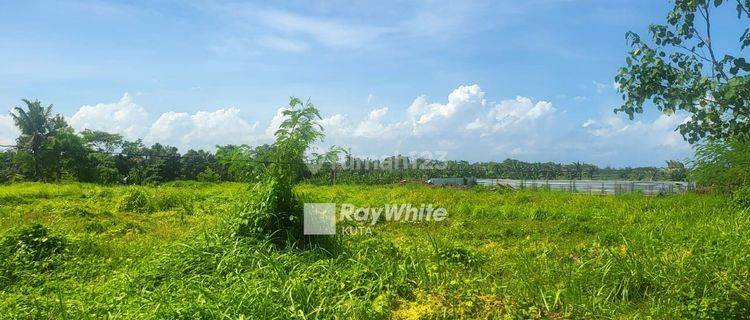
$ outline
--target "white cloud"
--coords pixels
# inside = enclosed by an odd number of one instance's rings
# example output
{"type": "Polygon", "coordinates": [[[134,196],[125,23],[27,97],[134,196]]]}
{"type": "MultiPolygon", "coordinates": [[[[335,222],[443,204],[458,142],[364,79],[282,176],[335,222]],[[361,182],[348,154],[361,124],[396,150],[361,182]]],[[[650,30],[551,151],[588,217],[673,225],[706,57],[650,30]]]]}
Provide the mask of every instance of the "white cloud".
{"type": "Polygon", "coordinates": [[[119,101],[114,103],[101,103],[94,105],[83,105],[69,120],[70,125],[78,131],[86,129],[99,130],[121,134],[127,139],[132,140],[142,138],[146,144],[159,143],[176,146],[182,151],[192,148],[214,149],[215,145],[226,144],[255,143],[267,140],[265,136],[256,134],[257,123],[251,123],[241,118],[239,109],[234,107],[222,108],[211,111],[199,111],[193,114],[182,112],[167,112],[160,115],[156,121],[150,122],[151,116],[141,107],[134,103],[131,96],[126,92],[119,101]]]}
{"type": "Polygon", "coordinates": [[[299,35],[305,35],[326,46],[340,48],[345,48],[360,47],[369,43],[388,31],[389,29],[362,25],[346,24],[332,20],[305,16],[278,10],[261,10],[256,13],[257,20],[267,27],[286,34],[299,35]]]}
{"type": "Polygon", "coordinates": [[[354,137],[373,138],[398,138],[398,136],[403,136],[407,133],[406,129],[409,127],[409,123],[405,121],[388,123],[384,123],[381,119],[387,114],[389,109],[386,107],[373,110],[369,113],[367,118],[358,123],[355,128],[354,133],[354,137]]]}
{"type": "Polygon", "coordinates": [[[678,125],[688,120],[689,116],[683,113],[679,113],[669,116],[662,114],[652,121],[630,121],[620,116],[612,115],[599,120],[589,119],[580,126],[585,129],[585,132],[593,138],[594,143],[606,146],[611,149],[615,146],[621,146],[631,144],[635,147],[643,149],[643,151],[648,148],[662,148],[666,151],[681,151],[688,150],[690,146],[675,129],[678,125]]]}
{"type": "Polygon", "coordinates": [[[114,103],[100,103],[93,106],[89,105],[82,106],[68,121],[71,126],[79,131],[86,129],[99,130],[121,134],[127,138],[132,139],[143,137],[146,133],[148,129],[148,114],[144,109],[133,102],[131,96],[126,92],[119,101],[114,103]]]}
{"type": "Polygon", "coordinates": [[[674,129],[687,117],[683,115],[671,116],[661,116],[652,121],[631,121],[617,115],[577,120],[574,114],[560,112],[551,102],[521,96],[492,103],[486,99],[487,94],[477,85],[467,85],[458,87],[448,94],[446,102],[432,101],[425,96],[418,96],[405,108],[373,108],[364,116],[358,119],[347,115],[337,114],[323,119],[322,123],[326,130],[326,144],[335,144],[350,147],[356,155],[391,155],[397,153],[446,151],[449,158],[478,161],[491,159],[500,160],[510,157],[533,161],[553,161],[562,162],[587,161],[605,165],[653,165],[667,159],[682,159],[689,153],[689,146],[674,129]]]}
{"type": "Polygon", "coordinates": [[[491,156],[506,157],[512,154],[534,155],[534,142],[539,132],[544,131],[534,127],[537,122],[544,121],[542,128],[550,127],[546,122],[552,121],[555,109],[549,101],[535,101],[527,97],[518,97],[496,103],[488,102],[485,98],[485,92],[476,84],[459,86],[448,94],[446,102],[432,102],[425,96],[417,96],[406,109],[384,107],[371,110],[365,117],[358,119],[346,115],[338,114],[323,119],[322,123],[326,131],[326,143],[351,146],[354,152],[364,152],[368,154],[392,154],[396,152],[434,152],[439,151],[454,152],[454,158],[474,159],[491,156]]]}
{"type": "Polygon", "coordinates": [[[9,145],[14,145],[16,139],[20,133],[15,125],[14,121],[10,115],[0,115],[0,144],[9,145]]]}
{"type": "MultiPolygon", "coordinates": [[[[574,119],[575,115],[557,111],[551,102],[520,96],[495,102],[486,101],[487,94],[476,84],[459,86],[450,92],[443,101],[432,101],[425,96],[417,96],[409,105],[373,108],[359,118],[344,114],[334,114],[323,118],[320,122],[325,129],[326,141],[318,147],[333,144],[351,148],[355,155],[379,155],[408,154],[412,152],[447,152],[447,158],[475,161],[504,159],[510,157],[533,161],[556,161],[560,162],[587,161],[600,164],[631,165],[653,165],[667,159],[682,159],[689,151],[689,146],[674,129],[688,117],[684,113],[671,116],[661,115],[651,121],[630,121],[619,115],[609,115],[598,118],[574,119]]],[[[125,134],[128,139],[143,138],[147,145],[156,142],[177,146],[183,152],[190,148],[212,149],[216,144],[258,144],[272,142],[274,134],[283,120],[284,108],[278,108],[272,118],[258,131],[259,123],[243,119],[238,108],[231,107],[193,113],[169,112],[158,115],[155,121],[143,108],[134,103],[126,93],[120,101],[81,107],[69,121],[77,129],[89,128],[125,134]]],[[[9,116],[0,116],[0,142],[11,142],[18,135],[9,116]]]]}
{"type": "Polygon", "coordinates": [[[283,112],[287,109],[285,108],[278,108],[276,112],[271,120],[269,125],[266,129],[265,133],[266,137],[270,139],[274,137],[276,132],[279,128],[284,120],[285,116],[284,117],[283,112]]]}
{"type": "Polygon", "coordinates": [[[467,130],[482,130],[487,128],[487,124],[480,118],[476,118],[476,119],[466,125],[465,128],[467,130]]]}
{"type": "Polygon", "coordinates": [[[486,105],[484,98],[484,93],[477,84],[460,86],[449,94],[447,103],[443,104],[439,103],[429,103],[426,96],[418,96],[407,109],[407,113],[413,125],[413,132],[418,135],[430,132],[440,131],[442,126],[447,126],[458,121],[466,120],[467,116],[478,112],[482,112],[486,105]]]}
{"type": "Polygon", "coordinates": [[[531,98],[518,96],[514,99],[504,100],[494,105],[484,99],[485,94],[478,85],[461,86],[450,93],[446,104],[434,103],[429,103],[423,95],[414,100],[408,109],[408,114],[414,127],[414,134],[422,134],[427,132],[434,133],[441,130],[452,130],[452,128],[461,128],[471,131],[485,131],[485,135],[489,132],[499,132],[531,123],[538,119],[548,116],[556,111],[551,102],[543,101],[533,102],[531,98]]]}
{"type": "Polygon", "coordinates": [[[256,142],[261,138],[255,134],[258,123],[250,123],[239,117],[239,109],[232,107],[225,109],[219,109],[211,112],[201,111],[191,115],[187,113],[168,112],[163,114],[152,124],[146,141],[167,144],[176,146],[182,150],[193,148],[213,149],[215,145],[252,143],[256,142]]]}
{"type": "Polygon", "coordinates": [[[347,115],[337,114],[322,119],[321,124],[325,128],[326,140],[336,141],[339,143],[343,142],[348,145],[363,143],[362,141],[372,141],[374,138],[380,141],[391,140],[397,140],[408,137],[410,133],[411,124],[407,121],[385,122],[383,119],[389,111],[389,107],[384,107],[371,110],[365,118],[357,121],[353,120],[347,115]]]}
{"type": "MultiPolygon", "coordinates": [[[[303,52],[316,44],[323,47],[339,49],[372,49],[380,46],[404,50],[404,45],[411,45],[415,38],[425,38],[432,42],[447,41],[455,37],[484,30],[490,26],[487,19],[478,18],[487,15],[487,3],[438,2],[401,4],[396,17],[350,6],[330,6],[332,10],[316,10],[320,8],[302,11],[279,9],[261,8],[257,5],[237,3],[206,3],[201,5],[207,10],[222,14],[227,25],[231,26],[228,31],[217,36],[219,44],[210,48],[218,54],[241,53],[237,48],[246,48],[250,42],[269,48],[290,52],[303,52]],[[336,15],[339,10],[346,11],[345,15],[336,15]]],[[[514,18],[519,13],[514,10],[507,10],[514,5],[504,4],[499,12],[494,12],[492,16],[496,19],[500,14],[504,23],[514,18]]]]}
{"type": "Polygon", "coordinates": [[[606,91],[606,90],[610,90],[614,89],[615,90],[619,88],[619,84],[615,82],[614,82],[610,84],[602,83],[597,81],[593,81],[593,83],[597,89],[597,93],[602,93],[606,91]]]}
{"type": "Polygon", "coordinates": [[[350,134],[353,130],[351,126],[351,122],[349,118],[345,115],[339,114],[335,114],[329,117],[321,119],[320,123],[325,129],[326,138],[339,138],[344,137],[350,134]]]}
{"type": "Polygon", "coordinates": [[[494,121],[491,127],[493,132],[499,132],[520,126],[526,124],[555,112],[556,110],[549,101],[541,101],[534,103],[530,98],[518,96],[515,100],[505,100],[495,106],[490,113],[490,121],[494,121]]]}
{"type": "Polygon", "coordinates": [[[686,122],[689,118],[689,116],[682,114],[669,116],[662,114],[650,125],[654,131],[662,133],[659,138],[658,145],[667,147],[678,148],[687,148],[688,146],[679,132],[675,131],[678,125],[686,122]]]}

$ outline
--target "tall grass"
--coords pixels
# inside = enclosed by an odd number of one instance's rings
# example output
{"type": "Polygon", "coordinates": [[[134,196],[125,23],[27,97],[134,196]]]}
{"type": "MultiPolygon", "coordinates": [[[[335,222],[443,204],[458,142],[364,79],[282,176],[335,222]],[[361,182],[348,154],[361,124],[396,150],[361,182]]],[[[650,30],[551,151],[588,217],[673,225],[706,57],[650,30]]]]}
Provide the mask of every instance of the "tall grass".
{"type": "Polygon", "coordinates": [[[596,318],[723,319],[748,317],[750,301],[750,212],[722,196],[691,194],[649,198],[641,195],[596,196],[540,191],[495,191],[483,189],[446,189],[417,186],[299,186],[294,191],[312,201],[378,206],[388,203],[430,203],[448,208],[448,220],[437,223],[378,223],[372,236],[341,236],[336,250],[313,247],[280,246],[262,237],[237,237],[237,221],[247,201],[259,198],[257,191],[238,184],[204,184],[174,185],[137,189],[76,184],[64,185],[24,184],[0,187],[0,234],[5,252],[19,256],[14,264],[0,264],[0,314],[5,318],[110,318],[305,319],[318,318],[399,319],[596,318]],[[150,210],[132,211],[119,205],[135,190],[144,193],[150,210]],[[44,238],[55,239],[49,251],[39,242],[44,238]],[[34,250],[17,250],[19,239],[34,250]],[[48,267],[36,267],[33,261],[40,261],[48,267]]]}

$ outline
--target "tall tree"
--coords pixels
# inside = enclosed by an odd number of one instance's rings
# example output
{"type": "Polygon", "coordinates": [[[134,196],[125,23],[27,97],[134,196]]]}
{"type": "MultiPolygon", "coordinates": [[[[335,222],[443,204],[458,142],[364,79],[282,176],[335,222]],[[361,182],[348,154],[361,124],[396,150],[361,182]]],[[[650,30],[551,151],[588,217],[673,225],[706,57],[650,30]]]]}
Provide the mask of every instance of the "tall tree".
{"type": "Polygon", "coordinates": [[[124,142],[123,138],[120,134],[115,134],[102,131],[86,129],[87,130],[82,131],[81,135],[85,143],[90,147],[100,152],[104,152],[111,153],[116,149],[121,148],[124,142]]]}
{"type": "MultiPolygon", "coordinates": [[[[188,180],[195,180],[199,174],[205,171],[212,166],[216,166],[216,159],[212,154],[203,150],[197,150],[190,149],[180,158],[181,166],[181,178],[188,180]]],[[[211,167],[212,173],[214,171],[211,167]]]]}
{"type": "Polygon", "coordinates": [[[215,155],[219,170],[219,174],[223,179],[233,181],[241,181],[246,182],[252,180],[253,174],[256,170],[256,163],[252,160],[251,149],[248,145],[242,144],[244,145],[232,145],[218,146],[215,155]]]}
{"type": "Polygon", "coordinates": [[[750,134],[750,64],[746,58],[733,56],[728,52],[747,53],[743,50],[750,45],[750,28],[737,30],[738,48],[723,48],[723,56],[715,42],[716,30],[712,30],[716,11],[724,5],[735,5],[738,20],[744,21],[750,18],[750,0],[675,0],[673,9],[667,15],[666,24],[652,24],[649,29],[653,43],[649,44],[634,32],[628,32],[626,37],[633,49],[626,58],[626,66],[620,69],[615,79],[625,102],[614,112],[625,112],[632,120],[635,113],[642,113],[644,104],[650,101],[663,113],[669,115],[681,110],[691,116],[677,128],[687,141],[694,143],[705,139],[725,139],[735,137],[746,140],[750,134]]]}
{"type": "Polygon", "coordinates": [[[181,168],[180,155],[176,147],[155,143],[151,148],[147,150],[147,182],[156,182],[156,183],[175,180],[180,176],[181,168]]]}
{"type": "Polygon", "coordinates": [[[33,179],[39,179],[42,174],[42,153],[48,142],[48,138],[55,134],[56,122],[52,116],[52,104],[44,108],[39,100],[32,101],[25,99],[21,99],[27,109],[16,106],[10,114],[21,133],[16,143],[31,155],[33,174],[33,179]]]}

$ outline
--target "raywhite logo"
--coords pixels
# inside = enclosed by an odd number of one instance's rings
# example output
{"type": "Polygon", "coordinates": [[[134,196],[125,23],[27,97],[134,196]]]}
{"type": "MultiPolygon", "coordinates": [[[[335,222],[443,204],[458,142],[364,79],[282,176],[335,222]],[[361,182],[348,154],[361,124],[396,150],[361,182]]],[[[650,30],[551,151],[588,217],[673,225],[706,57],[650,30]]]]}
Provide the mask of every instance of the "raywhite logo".
{"type": "MultiPolygon", "coordinates": [[[[358,207],[352,204],[342,204],[337,216],[335,203],[304,203],[304,235],[331,235],[336,234],[336,222],[341,221],[347,221],[359,224],[357,233],[372,233],[370,228],[380,221],[399,222],[419,222],[432,221],[439,222],[447,219],[447,210],[441,206],[436,208],[431,204],[422,204],[416,207],[409,204],[387,204],[382,207],[358,207]]],[[[347,226],[347,230],[342,230],[344,234],[351,234],[352,226],[347,226]]]]}
{"type": "Polygon", "coordinates": [[[304,214],[303,231],[305,235],[332,235],[336,233],[336,228],[335,203],[304,203],[304,214]]]}

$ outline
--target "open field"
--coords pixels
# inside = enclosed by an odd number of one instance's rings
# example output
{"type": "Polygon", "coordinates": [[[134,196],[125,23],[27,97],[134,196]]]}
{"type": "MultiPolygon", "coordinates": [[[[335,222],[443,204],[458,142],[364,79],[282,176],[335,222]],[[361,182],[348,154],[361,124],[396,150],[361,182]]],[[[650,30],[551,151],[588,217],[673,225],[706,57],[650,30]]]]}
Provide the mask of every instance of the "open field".
{"type": "Polygon", "coordinates": [[[157,187],[108,187],[85,184],[14,184],[0,188],[0,318],[206,318],[247,319],[372,318],[376,319],[483,318],[748,318],[750,314],[750,211],[736,208],[722,196],[689,194],[649,197],[636,194],[601,196],[547,191],[431,188],[420,186],[297,186],[297,191],[313,202],[351,203],[363,206],[430,203],[448,208],[448,219],[438,223],[385,223],[376,225],[373,235],[341,236],[333,249],[279,249],[264,241],[234,236],[236,218],[245,201],[254,201],[247,185],[179,182],[157,187]],[[29,227],[40,223],[45,229],[29,227]]]}

